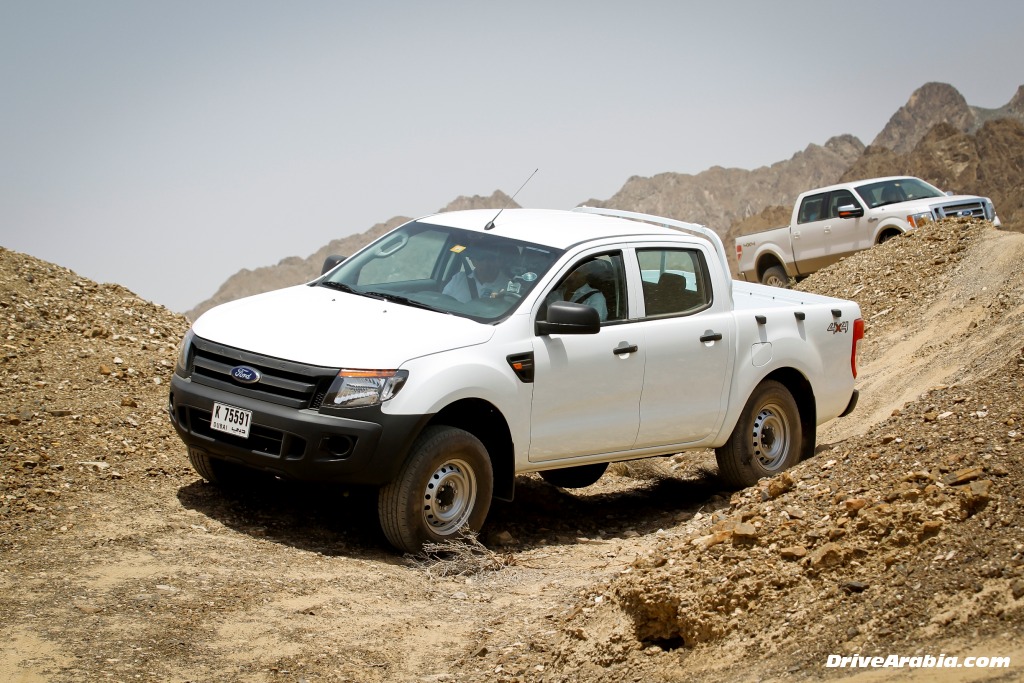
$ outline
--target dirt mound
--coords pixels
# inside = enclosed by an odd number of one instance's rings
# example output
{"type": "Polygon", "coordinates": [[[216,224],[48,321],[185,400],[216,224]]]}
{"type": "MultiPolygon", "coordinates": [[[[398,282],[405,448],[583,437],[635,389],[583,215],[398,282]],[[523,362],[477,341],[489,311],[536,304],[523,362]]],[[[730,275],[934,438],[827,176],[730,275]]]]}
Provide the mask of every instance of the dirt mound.
{"type": "Polygon", "coordinates": [[[786,474],[741,492],[724,491],[715,479],[713,454],[702,453],[614,466],[598,485],[569,494],[532,477],[520,477],[514,503],[497,503],[464,571],[431,571],[432,563],[394,556],[374,523],[373,493],[255,481],[251,490],[225,493],[194,475],[166,416],[166,393],[185,319],[117,287],[93,284],[69,271],[12,252],[0,250],[0,336],[0,613],[0,677],[7,680],[442,681],[572,681],[813,679],[844,671],[824,667],[831,653],[1014,656],[1010,677],[1020,675],[1024,618],[1024,464],[1022,385],[1024,381],[1024,236],[955,220],[936,224],[847,259],[805,281],[800,287],[858,300],[868,327],[860,358],[861,404],[853,415],[820,427],[818,453],[786,474]]]}

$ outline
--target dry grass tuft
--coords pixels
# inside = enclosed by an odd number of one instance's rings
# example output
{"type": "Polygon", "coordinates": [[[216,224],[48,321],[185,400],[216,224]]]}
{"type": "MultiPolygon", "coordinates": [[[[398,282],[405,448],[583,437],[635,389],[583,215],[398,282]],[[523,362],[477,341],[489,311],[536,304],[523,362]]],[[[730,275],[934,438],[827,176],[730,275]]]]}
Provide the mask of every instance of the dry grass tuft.
{"type": "Polygon", "coordinates": [[[479,541],[476,532],[464,531],[451,539],[434,543],[427,543],[419,554],[409,556],[413,565],[434,578],[441,578],[457,576],[472,576],[491,571],[498,571],[516,565],[515,555],[509,554],[499,554],[488,548],[479,541]]]}

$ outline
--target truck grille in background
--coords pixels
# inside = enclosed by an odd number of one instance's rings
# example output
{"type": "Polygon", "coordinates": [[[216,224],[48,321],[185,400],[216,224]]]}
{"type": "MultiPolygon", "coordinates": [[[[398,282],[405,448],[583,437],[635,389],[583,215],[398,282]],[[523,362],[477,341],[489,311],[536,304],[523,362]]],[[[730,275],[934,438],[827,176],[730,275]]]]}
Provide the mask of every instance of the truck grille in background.
{"type": "Polygon", "coordinates": [[[191,381],[229,392],[299,409],[307,408],[318,409],[338,372],[337,368],[308,365],[265,356],[218,344],[194,336],[190,363],[191,381]],[[231,378],[231,369],[242,364],[257,369],[263,376],[255,384],[242,384],[231,378]]]}
{"type": "Polygon", "coordinates": [[[985,208],[982,202],[975,200],[959,202],[938,205],[935,209],[937,214],[936,218],[941,220],[943,218],[948,217],[967,216],[984,219],[990,218],[985,215],[985,208]]]}

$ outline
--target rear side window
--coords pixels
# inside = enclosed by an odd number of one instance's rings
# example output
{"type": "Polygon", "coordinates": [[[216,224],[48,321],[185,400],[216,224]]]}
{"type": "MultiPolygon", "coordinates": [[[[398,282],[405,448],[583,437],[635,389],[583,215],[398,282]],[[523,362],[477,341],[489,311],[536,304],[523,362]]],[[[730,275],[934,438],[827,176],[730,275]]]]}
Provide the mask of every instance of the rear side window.
{"type": "Polygon", "coordinates": [[[712,303],[712,293],[703,254],[696,249],[637,249],[637,258],[641,273],[646,317],[657,317],[689,314],[702,310],[712,303]]]}

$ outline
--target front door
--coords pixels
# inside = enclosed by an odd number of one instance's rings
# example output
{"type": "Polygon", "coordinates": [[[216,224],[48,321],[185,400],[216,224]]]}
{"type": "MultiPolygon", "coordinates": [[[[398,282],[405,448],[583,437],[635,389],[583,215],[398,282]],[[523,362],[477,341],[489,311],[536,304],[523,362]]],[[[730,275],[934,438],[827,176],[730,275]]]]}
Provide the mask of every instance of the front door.
{"type": "Polygon", "coordinates": [[[547,303],[556,300],[577,302],[596,308],[602,321],[600,331],[591,335],[542,335],[534,340],[534,386],[531,419],[530,462],[542,462],[600,453],[618,452],[631,448],[636,438],[639,422],[639,407],[644,375],[645,350],[638,325],[628,320],[628,304],[622,252],[614,250],[585,257],[565,268],[558,281],[545,296],[545,305],[538,311],[538,318],[545,316],[547,303]]]}

